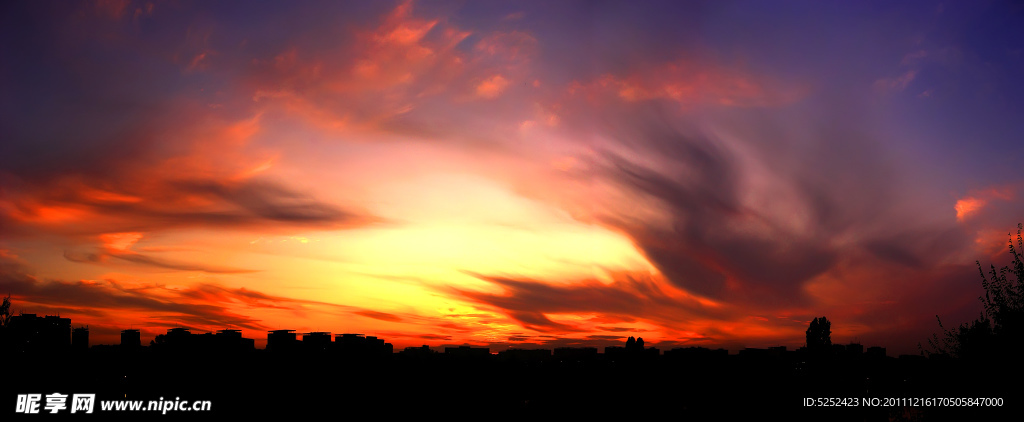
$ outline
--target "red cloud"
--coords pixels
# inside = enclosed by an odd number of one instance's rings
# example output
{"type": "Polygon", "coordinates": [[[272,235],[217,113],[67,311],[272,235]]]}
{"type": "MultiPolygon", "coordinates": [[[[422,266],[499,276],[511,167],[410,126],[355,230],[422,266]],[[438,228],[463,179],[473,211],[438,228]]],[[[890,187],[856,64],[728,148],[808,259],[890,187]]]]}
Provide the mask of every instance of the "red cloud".
{"type": "Polygon", "coordinates": [[[570,94],[581,95],[595,101],[614,99],[629,102],[652,100],[666,100],[676,102],[686,107],[706,104],[741,107],[759,107],[789,104],[801,98],[806,90],[798,87],[786,87],[768,77],[751,74],[736,68],[685,60],[681,60],[639,69],[627,75],[607,74],[593,81],[582,83],[576,82],[569,89],[570,94]]]}

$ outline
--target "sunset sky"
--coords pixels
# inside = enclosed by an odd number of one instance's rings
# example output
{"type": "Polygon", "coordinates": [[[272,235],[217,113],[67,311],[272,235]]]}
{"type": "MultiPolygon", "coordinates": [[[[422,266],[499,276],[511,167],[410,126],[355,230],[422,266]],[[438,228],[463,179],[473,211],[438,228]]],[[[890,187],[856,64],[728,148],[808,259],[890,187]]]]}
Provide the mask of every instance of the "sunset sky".
{"type": "Polygon", "coordinates": [[[145,343],[174,326],[198,332],[240,328],[262,348],[268,329],[373,334],[401,347],[467,344],[500,348],[611,345],[632,334],[659,348],[801,346],[810,320],[825,315],[832,321],[833,342],[886,346],[892,354],[913,352],[939,329],[936,314],[949,327],[979,316],[982,289],[976,264],[1005,264],[1008,235],[1024,215],[1024,6],[1007,2],[700,2],[492,1],[166,2],[101,0],[5,2],[0,13],[0,295],[11,295],[14,312],[61,315],[90,328],[92,344],[117,344],[120,329],[140,328],[145,343]]]}

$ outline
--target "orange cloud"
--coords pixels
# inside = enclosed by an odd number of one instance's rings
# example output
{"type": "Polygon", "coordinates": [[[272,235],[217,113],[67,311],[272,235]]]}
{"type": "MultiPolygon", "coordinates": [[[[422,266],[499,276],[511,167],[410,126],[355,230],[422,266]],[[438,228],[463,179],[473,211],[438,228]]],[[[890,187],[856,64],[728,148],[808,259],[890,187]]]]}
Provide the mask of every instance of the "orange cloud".
{"type": "Polygon", "coordinates": [[[387,23],[381,29],[376,37],[381,43],[412,44],[418,43],[438,22],[437,20],[427,21],[410,19],[412,10],[412,1],[408,1],[398,6],[387,19],[387,23]]]}
{"type": "Polygon", "coordinates": [[[63,206],[41,206],[26,213],[19,214],[23,220],[48,224],[81,221],[85,213],[80,209],[63,206]]]}
{"type": "Polygon", "coordinates": [[[433,96],[452,91],[475,89],[468,81],[473,77],[466,77],[468,58],[455,47],[472,33],[443,23],[440,19],[423,19],[413,15],[411,1],[400,5],[385,17],[376,27],[355,31],[354,42],[328,45],[310,44],[296,44],[269,60],[256,60],[256,71],[249,80],[254,100],[266,104],[265,108],[276,107],[323,130],[338,132],[372,129],[391,119],[414,110],[419,103],[433,96]]]}
{"type": "Polygon", "coordinates": [[[970,197],[966,197],[957,201],[955,207],[957,220],[961,222],[968,216],[975,213],[985,205],[986,201],[983,199],[974,198],[970,197]]]}
{"type": "Polygon", "coordinates": [[[209,61],[209,57],[215,54],[213,51],[205,50],[195,55],[190,61],[186,69],[187,72],[191,72],[205,70],[209,61]]]}
{"type": "Polygon", "coordinates": [[[8,219],[16,224],[0,224],[0,232],[7,234],[54,233],[100,237],[106,247],[120,250],[132,245],[126,234],[156,231],[176,227],[199,226],[218,227],[260,225],[259,221],[273,220],[304,225],[346,220],[355,215],[308,197],[284,186],[254,177],[271,170],[278,153],[251,144],[250,140],[262,131],[261,115],[235,120],[224,120],[213,115],[190,112],[174,117],[190,119],[190,124],[181,126],[179,121],[151,129],[171,139],[184,140],[162,147],[163,156],[141,152],[127,159],[116,159],[96,164],[104,171],[82,174],[62,171],[37,182],[21,184],[6,191],[0,201],[0,223],[8,219]]]}
{"type": "Polygon", "coordinates": [[[106,202],[122,202],[131,203],[138,202],[142,200],[139,196],[127,195],[88,187],[84,187],[82,193],[83,196],[95,201],[106,202]]]}
{"type": "Polygon", "coordinates": [[[470,33],[454,30],[440,31],[440,42],[434,42],[423,39],[439,24],[438,20],[419,19],[412,16],[412,2],[406,2],[395,9],[385,20],[381,26],[371,32],[360,34],[360,38],[371,40],[360,53],[361,57],[352,68],[353,79],[345,78],[343,74],[333,76],[334,80],[327,82],[339,91],[352,90],[385,90],[412,83],[422,75],[428,73],[432,68],[443,67],[444,61],[457,61],[457,55],[450,50],[470,33]]]}
{"type": "MultiPolygon", "coordinates": [[[[259,101],[262,109],[271,112],[279,110],[327,132],[346,133],[375,132],[399,120],[405,122],[415,119],[422,113],[437,113],[437,104],[446,102],[456,107],[473,99],[493,99],[507,94],[509,88],[519,81],[535,81],[529,65],[536,52],[537,39],[521,31],[483,33],[472,49],[457,48],[474,33],[453,25],[442,17],[424,17],[415,15],[412,2],[404,2],[367,29],[354,29],[352,41],[327,45],[305,42],[294,44],[271,58],[254,60],[254,72],[245,79],[254,100],[259,101]]],[[[436,124],[436,116],[432,116],[430,124],[436,124]]]]}
{"type": "Polygon", "coordinates": [[[978,191],[974,191],[969,195],[956,201],[955,207],[957,222],[963,222],[967,218],[978,213],[990,202],[994,200],[1009,201],[1013,199],[1015,194],[1014,186],[1003,186],[1001,187],[992,187],[978,191]]]}
{"type": "Polygon", "coordinates": [[[113,251],[126,251],[128,250],[143,237],[143,233],[135,232],[125,232],[123,233],[109,233],[100,235],[100,239],[106,249],[113,251]]]}
{"type": "Polygon", "coordinates": [[[508,85],[510,82],[501,75],[495,75],[486,79],[476,86],[476,91],[477,95],[483,98],[492,99],[500,95],[508,85]]]}

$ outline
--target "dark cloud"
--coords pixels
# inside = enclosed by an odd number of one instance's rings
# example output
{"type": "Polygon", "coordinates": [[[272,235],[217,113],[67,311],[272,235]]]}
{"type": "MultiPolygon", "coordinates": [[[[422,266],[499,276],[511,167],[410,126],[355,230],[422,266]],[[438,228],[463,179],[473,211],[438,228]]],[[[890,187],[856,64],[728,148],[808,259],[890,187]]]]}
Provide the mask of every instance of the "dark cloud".
{"type": "MultiPolygon", "coordinates": [[[[251,181],[240,184],[230,184],[207,181],[176,182],[182,192],[214,197],[237,206],[241,212],[233,216],[241,222],[246,214],[253,218],[280,222],[301,224],[330,223],[342,223],[358,219],[357,215],[347,213],[331,205],[320,202],[279,185],[263,181],[251,181]]],[[[217,214],[217,223],[231,223],[231,215],[217,214]]]]}
{"type": "Polygon", "coordinates": [[[63,253],[63,257],[69,261],[73,262],[82,263],[98,263],[103,261],[104,254],[100,253],[78,252],[77,251],[65,250],[63,253]]]}
{"type": "Polygon", "coordinates": [[[824,242],[824,236],[808,238],[788,231],[741,201],[741,181],[746,175],[733,154],[710,138],[686,134],[657,119],[645,119],[649,126],[636,126],[634,137],[624,141],[668,161],[673,173],[630,161],[609,152],[605,156],[609,164],[604,171],[606,176],[620,183],[630,191],[639,192],[659,200],[670,213],[673,227],[665,228],[632,221],[623,224],[612,217],[607,220],[630,234],[647,256],[673,283],[692,292],[715,298],[723,297],[728,279],[744,284],[752,293],[773,295],[773,300],[799,300],[801,284],[829,269],[836,260],[837,252],[824,242]],[[756,227],[765,235],[751,236],[742,232],[744,227],[756,227]]]}
{"type": "Polygon", "coordinates": [[[111,253],[110,256],[119,259],[139,264],[161,268],[185,271],[200,271],[208,273],[233,274],[248,273],[257,272],[254,270],[250,270],[219,267],[214,267],[205,265],[171,262],[151,257],[146,255],[133,253],[111,253]]]}
{"type": "Polygon", "coordinates": [[[31,277],[17,271],[12,272],[5,268],[0,277],[0,290],[8,292],[22,301],[42,304],[55,309],[60,307],[73,312],[84,308],[86,314],[100,312],[111,314],[127,311],[153,312],[163,314],[165,318],[193,325],[224,327],[233,326],[257,330],[265,328],[259,321],[234,313],[222,306],[199,303],[185,303],[168,298],[149,294],[143,291],[129,291],[119,290],[105,283],[52,281],[38,281],[31,277]]]}
{"type": "Polygon", "coordinates": [[[199,283],[183,289],[173,289],[158,285],[146,285],[127,288],[112,280],[100,282],[82,281],[39,280],[30,274],[30,269],[17,259],[0,255],[0,290],[14,296],[18,302],[33,304],[33,309],[54,313],[62,312],[98,317],[115,318],[128,312],[139,312],[147,314],[151,324],[158,323],[164,326],[182,325],[192,327],[237,327],[254,330],[263,330],[267,328],[260,320],[235,313],[230,305],[243,302],[249,308],[300,310],[310,307],[322,307],[328,311],[339,311],[346,315],[359,315],[387,321],[403,321],[401,316],[357,307],[271,295],[244,288],[232,288],[210,283],[199,283]]]}
{"type": "MultiPolygon", "coordinates": [[[[11,235],[27,235],[45,231],[74,235],[91,235],[120,232],[142,232],[189,227],[201,227],[215,229],[251,228],[257,227],[263,230],[287,230],[299,227],[322,229],[341,229],[368,225],[382,220],[360,211],[343,209],[270,181],[251,180],[237,181],[190,180],[186,181],[157,181],[101,195],[118,195],[116,201],[90,192],[87,187],[43,189],[42,185],[21,197],[23,205],[16,212],[0,216],[0,230],[11,235]],[[90,223],[71,226],[59,225],[37,225],[30,217],[44,211],[48,207],[72,209],[79,214],[76,218],[88,218],[90,223]]],[[[174,266],[138,255],[119,258],[160,266],[174,266]]],[[[72,260],[89,258],[75,255],[72,260]]]]}
{"type": "Polygon", "coordinates": [[[353,312],[354,314],[363,316],[383,321],[394,322],[401,322],[402,318],[396,315],[390,314],[388,313],[369,310],[359,311],[353,312]]]}
{"type": "Polygon", "coordinates": [[[273,222],[289,225],[303,225],[342,226],[369,222],[371,218],[352,212],[346,212],[330,204],[324,203],[274,183],[263,181],[247,181],[239,183],[229,183],[206,180],[173,182],[166,185],[167,190],[162,193],[172,204],[147,203],[137,204],[94,204],[102,211],[119,213],[125,216],[127,221],[150,222],[167,226],[219,226],[228,227],[252,225],[273,222]],[[201,207],[192,207],[174,203],[192,194],[213,201],[217,210],[205,210],[201,207]]]}
{"type": "Polygon", "coordinates": [[[646,331],[644,330],[638,330],[634,328],[624,327],[608,327],[598,326],[597,329],[602,331],[617,332],[631,332],[646,331]]]}
{"type": "Polygon", "coordinates": [[[440,335],[430,334],[424,334],[420,335],[417,335],[413,337],[425,340],[440,340],[444,341],[451,340],[451,336],[440,335]]]}
{"type": "MultiPolygon", "coordinates": [[[[121,15],[102,12],[90,2],[72,5],[32,4],[4,5],[0,38],[14,41],[0,45],[0,110],[5,117],[0,124],[0,194],[11,202],[0,216],[0,234],[33,234],[33,224],[24,220],[45,207],[65,207],[96,216],[91,232],[159,229],[184,226],[233,227],[271,223],[336,228],[363,224],[373,219],[358,211],[348,210],[308,197],[276,182],[233,179],[252,157],[244,139],[259,132],[257,124],[248,135],[231,132],[233,123],[249,121],[257,112],[249,85],[243,84],[243,92],[234,91],[255,56],[272,58],[288,47],[275,42],[247,43],[248,49],[237,48],[244,39],[269,34],[266,26],[233,22],[234,9],[198,4],[188,8],[130,6],[121,15]],[[231,66],[232,72],[192,72],[190,63],[200,56],[217,57],[216,65],[231,66]],[[197,207],[186,200],[193,196],[213,201],[210,207],[197,207]],[[240,37],[213,30],[215,25],[234,26],[240,37]],[[227,97],[232,99],[228,107],[209,107],[227,97]],[[226,18],[214,25],[208,17],[226,18]]],[[[276,26],[300,28],[312,21],[323,22],[325,9],[332,9],[332,23],[316,30],[337,31],[337,21],[359,22],[370,16],[382,14],[388,6],[321,7],[309,8],[261,7],[263,13],[279,12],[276,26]],[[278,20],[288,15],[300,20],[287,22],[278,20]]]]}
{"type": "Polygon", "coordinates": [[[507,311],[508,316],[521,323],[523,327],[541,332],[559,332],[563,333],[572,332],[581,332],[583,330],[564,324],[557,323],[550,320],[547,316],[542,313],[536,312],[523,312],[507,311]]]}
{"type": "Polygon", "coordinates": [[[667,327],[679,326],[696,315],[714,318],[723,318],[727,315],[721,310],[707,308],[694,299],[669,297],[654,281],[630,276],[621,277],[611,284],[607,285],[592,280],[569,285],[559,285],[542,281],[470,274],[501,287],[505,290],[503,294],[493,294],[454,288],[449,289],[452,293],[480,304],[497,308],[526,327],[539,332],[566,333],[579,332],[581,328],[551,321],[545,314],[575,313],[597,313],[603,316],[598,320],[606,320],[609,316],[629,320],[634,318],[652,321],[667,327]]]}
{"type": "Polygon", "coordinates": [[[968,232],[960,227],[932,227],[917,229],[896,229],[891,232],[872,238],[866,239],[863,243],[865,249],[880,259],[901,264],[908,267],[923,270],[931,269],[942,262],[944,258],[960,251],[972,243],[968,232]]]}
{"type": "Polygon", "coordinates": [[[208,283],[199,283],[188,288],[176,290],[176,294],[185,297],[210,302],[225,303],[235,301],[244,303],[251,307],[258,308],[283,309],[297,309],[297,305],[308,302],[283,297],[267,295],[263,293],[242,288],[231,289],[220,285],[208,283]]]}

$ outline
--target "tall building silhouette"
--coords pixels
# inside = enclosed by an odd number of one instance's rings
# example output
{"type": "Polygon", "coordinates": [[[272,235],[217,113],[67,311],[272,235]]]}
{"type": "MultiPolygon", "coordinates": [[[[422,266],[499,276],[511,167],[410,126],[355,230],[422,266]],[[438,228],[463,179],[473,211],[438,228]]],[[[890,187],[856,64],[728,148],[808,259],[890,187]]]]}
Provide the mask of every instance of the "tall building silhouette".
{"type": "Polygon", "coordinates": [[[131,329],[121,330],[121,347],[128,349],[133,349],[141,347],[141,334],[139,330],[131,329]]]}

